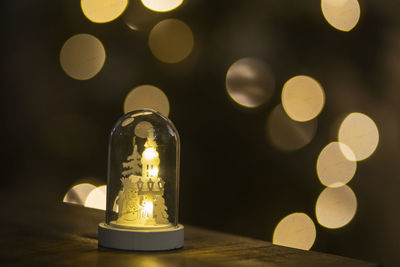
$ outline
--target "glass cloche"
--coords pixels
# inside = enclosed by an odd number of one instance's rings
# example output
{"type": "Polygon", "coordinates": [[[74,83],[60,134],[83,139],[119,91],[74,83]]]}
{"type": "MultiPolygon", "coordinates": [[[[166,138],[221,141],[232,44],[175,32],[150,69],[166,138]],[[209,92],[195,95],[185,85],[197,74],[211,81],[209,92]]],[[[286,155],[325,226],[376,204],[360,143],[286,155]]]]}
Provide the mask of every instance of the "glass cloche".
{"type": "Polygon", "coordinates": [[[166,250],[178,248],[183,246],[184,229],[182,225],[178,224],[179,172],[180,142],[178,132],[170,120],[158,112],[150,109],[131,111],[120,118],[111,131],[109,144],[107,190],[106,222],[99,225],[99,246],[130,250],[166,250]]]}

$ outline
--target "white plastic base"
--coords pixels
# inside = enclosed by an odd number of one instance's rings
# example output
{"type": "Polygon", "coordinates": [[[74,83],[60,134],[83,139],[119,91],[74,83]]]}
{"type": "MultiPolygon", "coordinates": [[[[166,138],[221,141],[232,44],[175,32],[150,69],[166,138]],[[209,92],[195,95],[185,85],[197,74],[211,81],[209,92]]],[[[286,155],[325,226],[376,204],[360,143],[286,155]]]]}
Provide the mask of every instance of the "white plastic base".
{"type": "Polygon", "coordinates": [[[144,251],[157,251],[177,249],[183,247],[184,243],[184,229],[183,225],[172,226],[167,228],[147,230],[136,230],[115,228],[104,223],[100,223],[98,227],[98,242],[99,246],[110,248],[125,250],[144,251]]]}

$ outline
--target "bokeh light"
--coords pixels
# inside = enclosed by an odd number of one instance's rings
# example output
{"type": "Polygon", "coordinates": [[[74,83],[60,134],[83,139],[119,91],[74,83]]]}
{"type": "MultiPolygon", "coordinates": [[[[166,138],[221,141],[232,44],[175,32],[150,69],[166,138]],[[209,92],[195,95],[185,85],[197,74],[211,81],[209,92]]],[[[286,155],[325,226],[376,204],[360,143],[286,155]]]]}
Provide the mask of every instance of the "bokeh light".
{"type": "Polygon", "coordinates": [[[348,146],[354,154],[348,153],[345,147],[341,146],[343,154],[350,160],[355,160],[360,161],[365,159],[372,155],[377,147],[379,140],[379,134],[378,129],[375,123],[371,118],[364,114],[360,113],[351,113],[344,119],[340,127],[338,136],[339,142],[348,146]]]}
{"type": "Polygon", "coordinates": [[[316,133],[317,127],[317,121],[313,120],[305,122],[294,121],[287,116],[283,109],[279,103],[272,111],[267,120],[267,134],[271,143],[276,147],[281,150],[286,151],[291,151],[299,149],[311,142],[316,133]]]}
{"type": "Polygon", "coordinates": [[[318,157],[317,164],[317,173],[320,180],[323,185],[330,187],[338,187],[342,186],[350,181],[353,177],[356,171],[357,165],[356,161],[351,161],[347,159],[342,151],[344,149],[348,155],[353,153],[349,147],[344,144],[341,144],[337,142],[330,142],[321,152],[318,157]]]}
{"type": "Polygon", "coordinates": [[[325,103],[325,94],[323,89],[321,85],[314,79],[308,76],[301,75],[293,77],[286,82],[283,87],[281,96],[283,108],[291,119],[298,121],[308,121],[316,117],[321,111],[325,103]]]}
{"type": "Polygon", "coordinates": [[[63,199],[64,204],[65,203],[81,205],[85,205],[84,204],[90,192],[94,190],[97,187],[93,185],[88,183],[83,183],[74,186],[66,193],[63,199]]]}
{"type": "Polygon", "coordinates": [[[342,227],[348,224],[353,218],[356,212],[357,208],[357,200],[355,195],[351,188],[346,185],[336,188],[332,188],[328,187],[323,190],[319,196],[316,203],[316,216],[319,224],[325,227],[334,229],[342,227]]]}
{"type": "Polygon", "coordinates": [[[153,11],[160,12],[167,12],[177,8],[178,7],[182,4],[183,0],[141,0],[144,6],[153,11]]]}
{"type": "Polygon", "coordinates": [[[311,218],[307,214],[301,213],[292,213],[281,220],[276,227],[273,234],[273,238],[272,243],[278,245],[300,249],[305,250],[309,250],[313,245],[315,241],[316,237],[316,231],[315,226],[311,218]]]}
{"type": "Polygon", "coordinates": [[[179,20],[175,19],[167,19],[160,22],[153,27],[150,33],[149,38],[149,46],[152,53],[157,59],[165,63],[176,63],[181,61],[187,57],[191,53],[194,43],[194,39],[193,34],[190,28],[183,22],[179,20]]]}
{"type": "Polygon", "coordinates": [[[96,188],[90,192],[84,204],[85,207],[103,210],[106,210],[106,194],[107,186],[105,185],[103,185],[96,188]]]}
{"type": "Polygon", "coordinates": [[[101,42],[95,37],[91,35],[87,34],[77,34],[67,40],[64,44],[61,50],[60,55],[60,63],[62,67],[66,74],[75,79],[80,80],[85,80],[89,79],[93,77],[100,71],[103,66],[105,59],[106,55],[105,50],[101,42]]]}
{"type": "Polygon", "coordinates": [[[268,65],[261,60],[254,58],[242,58],[231,65],[227,72],[226,79],[226,89],[229,95],[234,101],[243,106],[253,108],[262,105],[270,99],[274,91],[274,79],[271,71],[268,65]]]}
{"type": "Polygon", "coordinates": [[[353,29],[357,24],[359,20],[360,16],[360,6],[358,0],[321,0],[321,6],[322,12],[325,18],[330,25],[335,28],[339,30],[347,32],[353,29]]]}
{"type": "Polygon", "coordinates": [[[165,116],[169,116],[170,105],[167,97],[162,90],[154,86],[150,85],[142,85],[135,88],[129,92],[125,99],[124,104],[124,112],[127,113],[131,111],[136,110],[147,108],[153,109],[159,112],[165,116]]]}
{"type": "Polygon", "coordinates": [[[115,19],[121,15],[127,6],[129,0],[81,0],[81,7],[84,14],[90,21],[97,23],[104,23],[109,22],[115,19]]]}

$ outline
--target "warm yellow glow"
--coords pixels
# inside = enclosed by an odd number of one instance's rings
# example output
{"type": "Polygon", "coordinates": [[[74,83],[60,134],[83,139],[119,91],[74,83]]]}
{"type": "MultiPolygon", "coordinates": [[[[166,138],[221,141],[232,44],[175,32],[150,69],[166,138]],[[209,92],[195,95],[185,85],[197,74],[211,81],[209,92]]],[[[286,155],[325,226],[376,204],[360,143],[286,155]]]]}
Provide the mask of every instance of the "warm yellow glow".
{"type": "Polygon", "coordinates": [[[343,153],[341,147],[341,145],[348,155],[353,154],[350,148],[344,144],[341,144],[337,142],[330,142],[321,152],[318,157],[317,164],[317,173],[320,180],[323,185],[330,187],[338,187],[342,186],[350,181],[353,177],[356,171],[357,165],[355,161],[351,161],[346,158],[343,153]]]}
{"type": "Polygon", "coordinates": [[[355,195],[351,188],[346,185],[336,188],[327,188],[322,191],[317,200],[316,205],[316,216],[319,223],[323,226],[327,228],[339,228],[344,226],[350,222],[354,216],[356,212],[357,206],[357,200],[355,195]]]}
{"type": "Polygon", "coordinates": [[[281,150],[286,151],[291,151],[299,149],[303,147],[308,144],[312,140],[315,135],[317,127],[317,121],[313,120],[306,122],[299,122],[291,120],[286,114],[283,109],[281,105],[277,105],[272,111],[268,118],[267,123],[267,134],[270,141],[274,146],[281,150]]]}
{"type": "Polygon", "coordinates": [[[97,23],[102,23],[109,22],[115,19],[121,15],[127,6],[129,0],[81,0],[81,7],[84,14],[90,21],[97,23]]]}
{"type": "Polygon", "coordinates": [[[330,25],[335,28],[342,31],[346,31],[346,32],[351,30],[355,27],[359,20],[360,16],[360,6],[357,0],[321,0],[321,6],[322,12],[325,18],[330,25]]]}
{"type": "Polygon", "coordinates": [[[135,88],[129,92],[125,99],[124,104],[124,112],[127,113],[131,111],[136,110],[147,108],[153,109],[161,113],[166,116],[168,116],[170,107],[168,99],[164,92],[158,88],[154,86],[150,85],[142,85],[135,88]]]}
{"type": "Polygon", "coordinates": [[[103,210],[106,210],[106,193],[107,187],[108,186],[104,185],[96,188],[90,192],[85,202],[84,206],[86,207],[103,210]]]}
{"type": "Polygon", "coordinates": [[[103,66],[106,56],[104,48],[101,42],[95,37],[91,35],[87,34],[77,34],[67,40],[64,44],[61,50],[60,55],[60,63],[62,67],[66,74],[75,79],[80,80],[85,80],[89,79],[93,77],[100,71],[103,66]]]}
{"type": "Polygon", "coordinates": [[[150,201],[144,201],[143,203],[143,207],[142,211],[144,214],[143,218],[144,217],[151,217],[153,214],[153,203],[150,201]]]}
{"type": "Polygon", "coordinates": [[[229,95],[234,101],[243,106],[253,108],[262,105],[270,99],[274,91],[274,78],[268,65],[259,59],[253,58],[242,58],[231,65],[227,72],[226,79],[226,89],[229,95]]]}
{"type": "Polygon", "coordinates": [[[324,91],[321,85],[314,79],[308,76],[300,75],[302,76],[296,76],[290,79],[284,84],[281,97],[282,101],[282,105],[284,109],[290,118],[294,120],[303,122],[308,121],[316,117],[321,111],[325,103],[325,96],[324,91]]]}
{"type": "Polygon", "coordinates": [[[344,119],[340,127],[338,136],[339,142],[340,142],[348,146],[354,154],[348,153],[344,146],[341,146],[343,154],[350,160],[355,160],[360,161],[365,159],[369,157],[375,150],[378,144],[379,140],[379,134],[378,129],[375,123],[371,118],[364,114],[360,113],[351,113],[344,119]]]}
{"type": "Polygon", "coordinates": [[[154,148],[150,147],[151,148],[147,148],[143,153],[143,156],[145,160],[150,161],[157,157],[158,157],[158,153],[154,148]]]}
{"type": "Polygon", "coordinates": [[[172,10],[175,9],[182,4],[183,0],[141,0],[144,6],[153,11],[160,12],[167,12],[172,10]]]}
{"type": "Polygon", "coordinates": [[[153,167],[153,168],[148,170],[148,173],[149,177],[157,177],[158,175],[158,167],[153,167]]]}
{"type": "Polygon", "coordinates": [[[179,62],[183,60],[191,53],[194,43],[193,33],[189,27],[183,22],[179,20],[175,19],[167,19],[160,22],[154,26],[150,33],[149,38],[149,46],[152,53],[157,59],[165,63],[175,63],[179,62]]]}
{"type": "Polygon", "coordinates": [[[316,236],[316,231],[315,226],[313,222],[309,216],[303,213],[292,213],[281,220],[276,227],[273,234],[272,244],[295,248],[299,249],[308,250],[313,246],[316,236]]]}
{"type": "Polygon", "coordinates": [[[85,202],[90,192],[96,188],[97,187],[93,185],[88,183],[84,183],[73,186],[68,192],[67,192],[63,199],[63,202],[73,204],[84,205],[85,202]]]}

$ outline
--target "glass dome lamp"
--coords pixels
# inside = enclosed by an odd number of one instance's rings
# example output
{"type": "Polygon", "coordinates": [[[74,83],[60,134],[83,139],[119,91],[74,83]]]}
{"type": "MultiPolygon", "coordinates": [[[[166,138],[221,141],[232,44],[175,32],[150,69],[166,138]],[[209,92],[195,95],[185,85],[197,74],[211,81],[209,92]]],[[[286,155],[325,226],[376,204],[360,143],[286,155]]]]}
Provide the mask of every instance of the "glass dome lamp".
{"type": "Polygon", "coordinates": [[[184,227],[178,223],[179,175],[180,142],[178,132],[170,120],[158,112],[150,109],[131,111],[120,118],[113,128],[110,135],[108,161],[106,219],[105,223],[100,223],[98,229],[99,246],[127,250],[149,251],[168,250],[184,247],[184,227]]]}

